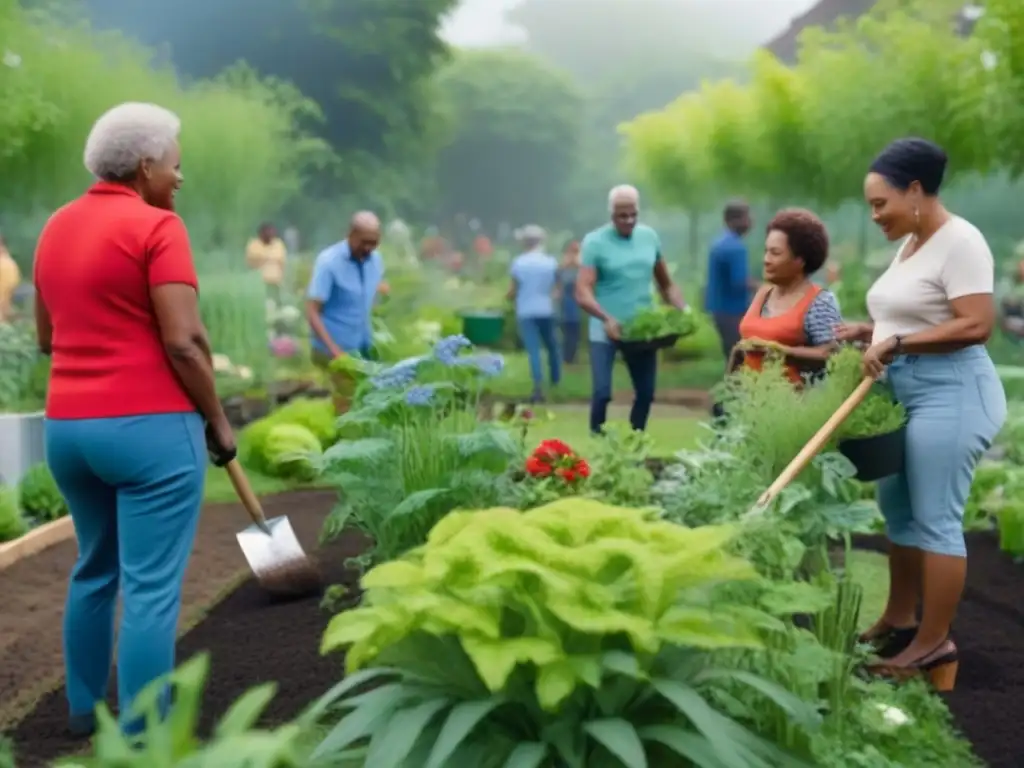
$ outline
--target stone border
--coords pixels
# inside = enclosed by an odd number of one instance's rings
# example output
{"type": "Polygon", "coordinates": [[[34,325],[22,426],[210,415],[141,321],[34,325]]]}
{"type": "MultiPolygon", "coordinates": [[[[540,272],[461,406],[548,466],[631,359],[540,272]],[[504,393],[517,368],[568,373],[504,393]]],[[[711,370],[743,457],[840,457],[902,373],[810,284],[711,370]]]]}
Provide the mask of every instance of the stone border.
{"type": "Polygon", "coordinates": [[[73,522],[70,516],[66,516],[57,520],[45,524],[32,530],[15,540],[0,545],[0,571],[4,570],[24,559],[40,552],[54,545],[73,538],[75,534],[73,522]]]}

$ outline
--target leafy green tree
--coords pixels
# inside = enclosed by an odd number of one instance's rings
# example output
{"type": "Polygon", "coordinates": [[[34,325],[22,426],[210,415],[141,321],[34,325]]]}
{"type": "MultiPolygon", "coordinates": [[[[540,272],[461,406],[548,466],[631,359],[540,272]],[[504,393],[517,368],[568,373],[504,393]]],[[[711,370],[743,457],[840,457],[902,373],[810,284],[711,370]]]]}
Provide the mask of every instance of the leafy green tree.
{"type": "Polygon", "coordinates": [[[502,222],[521,224],[530,221],[558,223],[566,213],[569,182],[577,161],[582,119],[583,99],[570,76],[538,58],[518,50],[470,50],[458,52],[449,64],[439,71],[436,82],[442,106],[447,110],[451,131],[436,160],[441,213],[448,218],[463,213],[492,227],[502,222]]]}

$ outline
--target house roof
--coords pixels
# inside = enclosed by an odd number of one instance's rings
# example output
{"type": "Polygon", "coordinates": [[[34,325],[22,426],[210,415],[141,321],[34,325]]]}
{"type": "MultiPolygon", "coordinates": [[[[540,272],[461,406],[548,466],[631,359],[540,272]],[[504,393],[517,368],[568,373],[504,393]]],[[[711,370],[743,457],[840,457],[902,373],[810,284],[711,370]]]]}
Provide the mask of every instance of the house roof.
{"type": "MultiPolygon", "coordinates": [[[[791,20],[789,27],[763,46],[782,61],[791,64],[796,62],[798,49],[798,39],[801,32],[808,27],[832,27],[840,18],[857,18],[867,13],[876,4],[877,0],[821,0],[803,14],[791,20]]],[[[956,19],[958,31],[962,34],[969,34],[979,15],[970,9],[977,10],[983,0],[974,3],[967,3],[956,19]]]]}

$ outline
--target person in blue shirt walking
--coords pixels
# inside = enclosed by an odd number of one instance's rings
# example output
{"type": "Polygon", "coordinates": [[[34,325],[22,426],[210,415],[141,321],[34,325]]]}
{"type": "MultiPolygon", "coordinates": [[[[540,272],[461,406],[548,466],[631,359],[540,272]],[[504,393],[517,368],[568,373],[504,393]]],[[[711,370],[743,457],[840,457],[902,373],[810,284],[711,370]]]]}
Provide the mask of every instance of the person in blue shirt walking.
{"type": "Polygon", "coordinates": [[[744,201],[732,201],[724,209],[725,230],[712,244],[709,255],[705,302],[705,308],[712,318],[720,338],[723,352],[727,360],[736,344],[740,341],[739,325],[748,308],[752,294],[758,285],[750,276],[748,252],[743,237],[751,230],[752,222],[749,207],[744,201]]]}
{"type": "MultiPolygon", "coordinates": [[[[625,185],[614,188],[609,195],[610,223],[587,234],[582,243],[582,264],[577,281],[576,297],[580,307],[590,315],[589,330],[592,388],[590,430],[599,435],[606,420],[608,404],[611,400],[614,363],[618,349],[615,343],[621,336],[621,325],[652,304],[652,277],[663,300],[679,310],[685,310],[686,306],[680,291],[673,281],[663,258],[660,238],[652,227],[638,223],[640,197],[635,187],[625,185]]],[[[631,352],[622,354],[636,393],[629,420],[634,430],[645,430],[655,393],[657,361],[657,351],[631,352]]]]}
{"type": "Polygon", "coordinates": [[[561,314],[561,319],[563,362],[567,365],[575,364],[580,340],[580,309],[575,297],[575,290],[580,264],[580,241],[572,240],[564,247],[562,262],[559,269],[556,293],[559,299],[561,314]]]}
{"type": "Polygon", "coordinates": [[[532,402],[541,402],[543,398],[541,349],[546,349],[549,360],[549,372],[552,386],[558,386],[561,374],[560,362],[555,334],[554,303],[553,299],[558,269],[558,264],[555,258],[542,250],[546,235],[542,228],[532,225],[522,229],[521,238],[524,252],[513,260],[510,269],[511,283],[509,295],[514,301],[519,334],[528,355],[533,383],[532,402]]]}
{"type": "MultiPolygon", "coordinates": [[[[306,315],[311,331],[312,356],[315,364],[326,368],[332,360],[347,354],[369,357],[372,344],[372,329],[371,314],[376,295],[381,286],[384,274],[383,260],[377,249],[381,238],[381,223],[375,214],[363,211],[352,216],[348,238],[329,247],[318,254],[313,267],[307,292],[306,315]]],[[[336,403],[342,411],[353,393],[336,392],[336,403]]]]}

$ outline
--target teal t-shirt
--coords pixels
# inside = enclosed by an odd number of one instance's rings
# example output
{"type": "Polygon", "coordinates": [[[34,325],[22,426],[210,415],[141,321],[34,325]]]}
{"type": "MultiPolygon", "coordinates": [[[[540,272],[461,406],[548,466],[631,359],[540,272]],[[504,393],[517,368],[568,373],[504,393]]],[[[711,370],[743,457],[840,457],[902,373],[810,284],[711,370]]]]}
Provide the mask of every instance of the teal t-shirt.
{"type": "MultiPolygon", "coordinates": [[[[656,263],[661,257],[661,241],[654,229],[638,223],[629,239],[622,237],[610,223],[585,235],[581,247],[582,265],[596,269],[595,297],[598,304],[619,323],[627,322],[643,309],[653,305],[652,291],[653,270],[656,263]]],[[[608,342],[601,320],[591,317],[589,321],[589,339],[593,342],[608,342]]]]}

